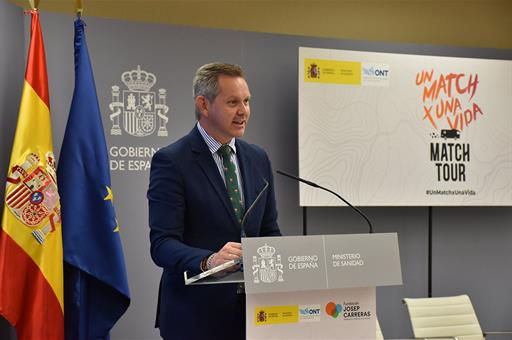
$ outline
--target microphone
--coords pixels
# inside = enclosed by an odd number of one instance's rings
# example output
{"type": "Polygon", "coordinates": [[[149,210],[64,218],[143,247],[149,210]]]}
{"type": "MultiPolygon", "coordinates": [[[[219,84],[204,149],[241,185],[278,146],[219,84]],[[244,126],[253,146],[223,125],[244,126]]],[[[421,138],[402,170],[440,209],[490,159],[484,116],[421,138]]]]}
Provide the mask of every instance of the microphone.
{"type": "Polygon", "coordinates": [[[342,197],[338,194],[331,190],[321,186],[315,183],[301,178],[281,171],[277,170],[275,171],[279,174],[293,179],[304,183],[310,186],[324,190],[334,195],[340,199],[359,214],[361,216],[365,219],[368,224],[369,228],[369,233],[373,233],[373,227],[370,221],[366,215],[364,213],[347,201],[342,197]]]}
{"type": "Polygon", "coordinates": [[[268,181],[264,178],[262,178],[265,183],[265,185],[261,191],[259,193],[256,198],[249,207],[246,211],[242,219],[241,226],[241,238],[246,237],[245,231],[244,228],[246,220],[249,214],[255,206],[256,204],[260,199],[263,193],[268,189],[269,185],[268,181]]]}
{"type": "MultiPolygon", "coordinates": [[[[221,272],[231,267],[236,265],[240,265],[240,271],[244,272],[243,271],[243,262],[242,258],[236,258],[238,259],[231,260],[220,265],[198,274],[190,278],[188,276],[186,270],[184,273],[184,277],[185,285],[188,285],[214,274],[221,272]]],[[[244,226],[247,218],[249,214],[253,209],[262,196],[263,193],[267,190],[269,186],[269,182],[264,178],[262,178],[265,183],[264,187],[262,189],[246,211],[245,212],[241,224],[241,236],[242,238],[246,237],[244,226]]],[[[237,288],[237,294],[245,293],[245,286],[243,281],[238,283],[237,288]]]]}

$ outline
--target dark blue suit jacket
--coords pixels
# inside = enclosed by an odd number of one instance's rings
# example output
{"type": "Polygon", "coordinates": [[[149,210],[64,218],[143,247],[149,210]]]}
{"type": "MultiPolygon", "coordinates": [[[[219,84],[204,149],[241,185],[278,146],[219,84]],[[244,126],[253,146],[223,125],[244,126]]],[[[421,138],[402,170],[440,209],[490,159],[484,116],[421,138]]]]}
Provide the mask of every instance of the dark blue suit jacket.
{"type": "MultiPolygon", "coordinates": [[[[189,277],[198,273],[201,259],[219,250],[229,241],[240,242],[241,231],[229,199],[225,185],[208,148],[196,126],[190,133],[171,145],[161,149],[153,156],[148,194],[151,255],[157,265],[164,268],[160,284],[157,324],[164,339],[192,340],[223,339],[243,339],[245,335],[245,296],[236,293],[236,284],[184,286],[183,272],[188,271],[189,277]]],[[[277,219],[272,171],[269,159],[263,149],[236,139],[237,155],[241,173],[246,210],[265,186],[265,181],[269,182],[269,187],[249,214],[244,227],[247,237],[280,235],[277,219]]]]}

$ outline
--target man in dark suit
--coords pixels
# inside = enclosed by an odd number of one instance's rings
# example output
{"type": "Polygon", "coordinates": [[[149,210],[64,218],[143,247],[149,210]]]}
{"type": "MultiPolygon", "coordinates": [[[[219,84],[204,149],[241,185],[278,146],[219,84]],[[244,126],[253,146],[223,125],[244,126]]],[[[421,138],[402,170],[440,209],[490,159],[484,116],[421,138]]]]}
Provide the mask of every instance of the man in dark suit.
{"type": "Polygon", "coordinates": [[[164,339],[190,340],[228,339],[245,339],[245,296],[237,290],[237,284],[200,285],[184,286],[183,272],[187,271],[190,276],[242,256],[241,235],[249,237],[264,236],[279,236],[272,171],[268,157],[262,149],[237,138],[243,136],[250,114],[250,92],[242,70],[239,66],[220,63],[205,64],[197,70],[194,80],[194,93],[197,123],[190,133],[172,144],[159,150],[152,159],[150,181],[148,193],[151,254],[155,263],[164,269],[160,284],[157,324],[164,339]],[[261,192],[263,194],[252,209],[248,210],[261,192]]]}

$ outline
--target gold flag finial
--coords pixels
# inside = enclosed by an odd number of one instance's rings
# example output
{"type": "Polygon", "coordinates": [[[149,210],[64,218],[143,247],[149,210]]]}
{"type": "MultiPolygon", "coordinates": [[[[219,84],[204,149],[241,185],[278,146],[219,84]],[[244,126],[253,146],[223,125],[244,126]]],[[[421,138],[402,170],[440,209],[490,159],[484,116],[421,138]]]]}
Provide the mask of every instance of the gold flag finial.
{"type": "Polygon", "coordinates": [[[32,10],[34,10],[38,9],[39,3],[41,1],[37,0],[29,0],[30,5],[32,10]]]}
{"type": "Polygon", "coordinates": [[[81,0],[75,0],[75,7],[77,16],[82,16],[83,12],[83,1],[81,0]]]}

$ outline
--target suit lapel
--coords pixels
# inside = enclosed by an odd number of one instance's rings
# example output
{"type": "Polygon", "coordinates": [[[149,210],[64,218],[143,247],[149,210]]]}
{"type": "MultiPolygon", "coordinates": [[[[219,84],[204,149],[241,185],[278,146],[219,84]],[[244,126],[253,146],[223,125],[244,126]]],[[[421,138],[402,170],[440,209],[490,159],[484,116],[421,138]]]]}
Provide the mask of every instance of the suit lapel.
{"type": "Polygon", "coordinates": [[[219,199],[222,203],[237,230],[240,230],[238,223],[228,196],[226,188],[221,176],[209,149],[196,127],[195,127],[191,133],[189,134],[191,138],[191,150],[196,156],[196,161],[203,172],[214,189],[219,199]]]}

